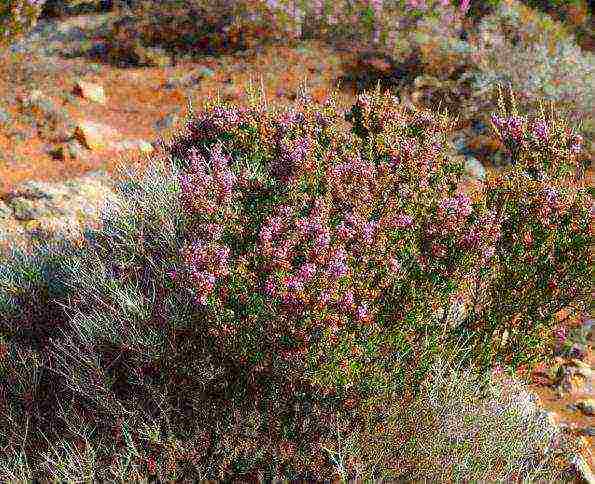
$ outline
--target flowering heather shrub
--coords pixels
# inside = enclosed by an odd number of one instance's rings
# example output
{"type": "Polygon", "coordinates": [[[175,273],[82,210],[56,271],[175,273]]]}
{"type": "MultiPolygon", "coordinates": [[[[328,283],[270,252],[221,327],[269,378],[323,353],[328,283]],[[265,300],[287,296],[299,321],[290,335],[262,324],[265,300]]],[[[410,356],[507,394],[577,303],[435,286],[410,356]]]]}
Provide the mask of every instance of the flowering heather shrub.
{"type": "Polygon", "coordinates": [[[497,271],[482,270],[473,316],[467,319],[469,334],[473,333],[474,321],[481,321],[503,338],[500,349],[507,363],[520,364],[554,346],[555,313],[573,302],[579,312],[585,310],[590,294],[590,281],[593,273],[591,258],[593,203],[587,189],[577,187],[575,177],[579,171],[577,156],[581,149],[582,137],[571,130],[566,122],[558,118],[552,110],[548,119],[542,106],[541,116],[531,119],[519,115],[512,96],[512,110],[507,115],[503,99],[499,97],[500,114],[492,114],[492,126],[496,134],[511,153],[514,165],[507,173],[488,180],[485,190],[486,206],[504,216],[499,228],[501,234],[497,244],[489,250],[489,256],[498,258],[497,271]]]}
{"type": "MultiPolygon", "coordinates": [[[[191,114],[184,129],[166,145],[142,177],[134,176],[120,186],[129,199],[102,228],[87,233],[88,247],[79,248],[65,259],[49,308],[63,308],[63,318],[48,328],[49,340],[37,348],[44,364],[44,392],[35,393],[36,430],[43,428],[57,400],[66,402],[63,423],[47,427],[54,451],[35,433],[24,446],[14,430],[1,444],[47,458],[49,469],[36,471],[42,479],[68,467],[81,475],[89,468],[101,468],[102,477],[132,479],[149,474],[164,479],[249,477],[330,478],[335,466],[326,450],[339,411],[352,431],[362,424],[379,425],[387,414],[376,410],[394,396],[417,395],[435,356],[465,347],[469,354],[460,363],[487,366],[512,354],[511,367],[540,356],[548,348],[533,343],[537,337],[551,338],[555,310],[581,299],[590,275],[588,261],[590,200],[579,190],[563,187],[562,167],[572,162],[567,136],[546,119],[548,145],[535,145],[546,154],[549,148],[556,155],[541,168],[531,163],[519,136],[525,125],[501,112],[494,123],[512,148],[518,144],[519,163],[481,193],[466,195],[456,190],[463,169],[443,154],[451,122],[446,115],[403,108],[390,95],[361,94],[349,113],[338,112],[333,97],[322,107],[303,95],[290,109],[252,102],[246,108],[208,102],[203,113],[191,114]],[[537,289],[539,307],[534,307],[527,285],[529,258],[516,247],[514,223],[518,223],[524,239],[531,214],[517,216],[528,183],[509,186],[525,172],[561,192],[573,207],[551,205],[553,227],[532,232],[536,249],[552,249],[561,290],[537,289]],[[446,309],[462,299],[472,307],[457,322],[446,309]],[[509,330],[509,346],[501,346],[503,330],[509,330]],[[571,274],[579,290],[566,287],[571,274]],[[528,314],[516,333],[516,318],[528,314]],[[70,460],[59,467],[66,451],[70,460]]],[[[18,345],[19,307],[29,303],[23,287],[18,301],[3,291],[1,302],[11,308],[10,345],[18,345]]],[[[9,378],[0,380],[8,402],[19,410],[30,390],[14,391],[9,378]]],[[[41,287],[34,297],[47,297],[52,280],[44,271],[34,279],[41,287]]],[[[25,264],[8,279],[25,279],[32,266],[25,264]]],[[[19,428],[5,418],[8,429],[19,428]]]]}
{"type": "Polygon", "coordinates": [[[360,0],[345,0],[340,2],[293,0],[194,0],[190,2],[175,0],[156,2],[152,1],[142,1],[134,11],[134,22],[127,33],[117,30],[114,34],[115,44],[112,49],[116,55],[122,56],[136,41],[146,46],[157,43],[181,50],[219,51],[228,49],[247,48],[264,41],[297,39],[307,37],[316,37],[334,41],[342,39],[356,39],[363,42],[387,43],[393,46],[399,44],[403,29],[410,29],[421,17],[436,18],[441,25],[452,31],[460,29],[460,21],[466,10],[463,6],[457,8],[442,0],[411,2],[403,0],[387,2],[360,0]],[[187,18],[198,19],[190,22],[187,18]]]}
{"type": "Polygon", "coordinates": [[[2,0],[0,3],[0,45],[12,43],[19,38],[35,27],[38,18],[42,8],[46,0],[2,0]]]}

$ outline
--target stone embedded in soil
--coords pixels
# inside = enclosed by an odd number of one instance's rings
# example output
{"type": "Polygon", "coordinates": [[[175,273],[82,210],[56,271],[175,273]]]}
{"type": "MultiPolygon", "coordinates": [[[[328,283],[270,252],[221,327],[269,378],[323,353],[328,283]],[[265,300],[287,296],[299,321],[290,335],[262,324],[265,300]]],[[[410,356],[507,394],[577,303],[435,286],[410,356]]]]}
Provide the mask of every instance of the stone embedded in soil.
{"type": "Polygon", "coordinates": [[[481,162],[474,157],[466,157],[465,166],[465,170],[467,174],[473,178],[478,180],[485,181],[486,177],[486,171],[484,167],[481,162]]]}
{"type": "Polygon", "coordinates": [[[155,130],[162,131],[167,130],[173,126],[177,123],[179,119],[179,114],[180,108],[178,108],[172,112],[154,123],[155,130]]]}
{"type": "Polygon", "coordinates": [[[34,90],[27,96],[20,100],[21,104],[20,109],[23,114],[27,115],[36,126],[41,137],[50,141],[65,141],[71,137],[75,127],[74,123],[65,109],[57,107],[52,100],[47,97],[41,90],[34,90]]]}
{"type": "Polygon", "coordinates": [[[2,200],[0,200],[0,219],[4,219],[8,218],[12,216],[12,211],[8,205],[2,200]]]}
{"type": "Polygon", "coordinates": [[[199,83],[201,79],[207,77],[211,77],[215,74],[213,70],[205,66],[201,66],[188,73],[176,76],[172,76],[165,82],[164,87],[168,89],[175,88],[186,88],[191,87],[199,83]]]}
{"type": "Polygon", "coordinates": [[[81,237],[85,227],[100,221],[102,212],[113,212],[120,198],[114,189],[114,182],[105,171],[97,171],[63,182],[42,182],[30,181],[21,184],[7,196],[6,204],[10,213],[6,219],[0,218],[0,241],[5,246],[27,246],[34,239],[51,239],[74,240],[81,237]]]}
{"type": "Polygon", "coordinates": [[[97,103],[104,104],[107,102],[103,87],[101,85],[84,81],[82,80],[77,80],[75,86],[76,91],[84,98],[97,103]]]}
{"type": "Polygon", "coordinates": [[[88,149],[95,151],[100,151],[110,148],[115,138],[121,137],[118,131],[104,124],[86,120],[84,120],[79,122],[76,128],[75,135],[88,149]]]}
{"type": "Polygon", "coordinates": [[[138,150],[144,153],[148,154],[153,153],[154,149],[151,143],[144,140],[125,140],[113,144],[113,148],[119,151],[138,150]]]}
{"type": "Polygon", "coordinates": [[[588,399],[577,401],[577,405],[580,410],[586,415],[593,416],[595,415],[595,399],[591,398],[588,399]]]}

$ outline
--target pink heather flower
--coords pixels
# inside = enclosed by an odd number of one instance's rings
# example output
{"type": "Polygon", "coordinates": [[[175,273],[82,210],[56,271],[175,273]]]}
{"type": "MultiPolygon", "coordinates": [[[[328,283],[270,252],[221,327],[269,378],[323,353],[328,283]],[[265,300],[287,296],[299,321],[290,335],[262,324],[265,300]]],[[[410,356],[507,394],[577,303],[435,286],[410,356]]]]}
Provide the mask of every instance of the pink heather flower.
{"type": "Polygon", "coordinates": [[[341,261],[337,261],[333,260],[329,265],[328,272],[331,278],[337,279],[346,275],[348,270],[347,265],[341,261]]]}
{"type": "Polygon", "coordinates": [[[330,300],[333,292],[327,289],[320,294],[320,302],[323,304],[327,304],[330,300]]]}
{"type": "Polygon", "coordinates": [[[273,253],[275,259],[281,260],[285,260],[287,257],[289,251],[289,247],[285,246],[282,246],[275,249],[274,254],[273,253]]]}
{"type": "Polygon", "coordinates": [[[302,279],[307,280],[311,279],[316,273],[316,265],[312,263],[306,263],[300,268],[299,275],[302,279]]]}
{"type": "Polygon", "coordinates": [[[549,131],[548,127],[546,123],[542,121],[538,121],[540,122],[535,123],[532,131],[534,136],[538,139],[543,142],[547,141],[549,135],[549,131]]]}
{"type": "Polygon", "coordinates": [[[368,0],[368,4],[371,6],[377,16],[382,10],[383,6],[383,0],[368,0]]]}
{"type": "Polygon", "coordinates": [[[483,257],[486,261],[491,259],[493,256],[495,252],[495,248],[492,246],[483,251],[482,256],[483,254],[483,257]]]}
{"type": "Polygon", "coordinates": [[[357,308],[356,314],[358,321],[362,321],[364,319],[368,316],[368,309],[366,304],[364,303],[357,308]]]}
{"type": "Polygon", "coordinates": [[[395,218],[395,226],[401,229],[409,227],[413,224],[413,221],[411,217],[403,213],[399,213],[395,218]]]}
{"type": "Polygon", "coordinates": [[[443,199],[439,205],[439,214],[443,217],[449,215],[456,218],[457,220],[466,218],[472,212],[471,203],[471,199],[465,194],[460,193],[453,197],[443,199]]]}
{"type": "Polygon", "coordinates": [[[518,140],[522,134],[523,118],[516,116],[510,116],[507,121],[506,128],[509,136],[513,138],[514,140],[518,140]]]}
{"type": "Polygon", "coordinates": [[[491,120],[496,127],[497,128],[498,128],[501,132],[504,127],[506,122],[506,119],[492,112],[491,116],[491,120]]]}
{"type": "Polygon", "coordinates": [[[442,244],[434,243],[433,242],[431,249],[432,255],[437,258],[445,257],[446,253],[446,249],[442,244]]]}
{"type": "Polygon", "coordinates": [[[262,243],[269,243],[272,239],[272,231],[270,227],[262,227],[260,231],[260,232],[259,236],[262,243]]]}
{"type": "Polygon", "coordinates": [[[414,138],[409,138],[407,139],[402,141],[399,146],[401,150],[401,151],[407,158],[411,158],[415,154],[416,148],[416,142],[414,138]]]}
{"type": "Polygon", "coordinates": [[[269,225],[273,233],[276,235],[281,231],[281,221],[280,217],[276,217],[272,218],[269,225]]]}
{"type": "Polygon", "coordinates": [[[470,0],[462,0],[460,5],[459,9],[462,14],[465,14],[468,10],[470,6],[470,0]]]}
{"type": "Polygon", "coordinates": [[[343,302],[344,304],[349,306],[353,305],[354,301],[354,295],[352,291],[348,291],[344,296],[343,298],[343,302]]]}
{"type": "Polygon", "coordinates": [[[497,364],[493,367],[492,372],[495,375],[500,375],[504,372],[503,367],[499,364],[497,364]]]}
{"type": "Polygon", "coordinates": [[[358,95],[357,99],[357,103],[359,106],[365,110],[369,108],[371,105],[371,99],[370,95],[365,93],[362,93],[358,95]]]}
{"type": "Polygon", "coordinates": [[[275,276],[271,275],[267,280],[265,284],[265,292],[268,296],[273,297],[275,296],[276,292],[276,280],[275,276]]]}
{"type": "Polygon", "coordinates": [[[312,6],[313,12],[315,16],[320,17],[322,16],[324,12],[325,0],[312,0],[312,6]]]}
{"type": "Polygon", "coordinates": [[[558,193],[556,189],[552,187],[547,187],[544,191],[545,197],[548,204],[551,208],[555,208],[557,200],[558,200],[558,193]]]}
{"type": "Polygon", "coordinates": [[[290,277],[286,279],[286,285],[289,290],[296,291],[303,291],[304,287],[303,282],[296,277],[290,277]]]}
{"type": "Polygon", "coordinates": [[[554,335],[558,341],[559,343],[563,343],[566,340],[567,336],[567,332],[565,327],[561,326],[554,331],[554,335]]]}
{"type": "Polygon", "coordinates": [[[346,240],[350,238],[354,235],[354,230],[347,227],[344,223],[345,222],[341,222],[341,223],[337,228],[337,233],[340,239],[345,241],[346,240]]]}
{"type": "Polygon", "coordinates": [[[205,238],[209,238],[210,240],[217,241],[222,237],[224,228],[221,224],[213,223],[204,223],[199,226],[199,230],[201,230],[204,234],[205,238]]]}
{"type": "Polygon", "coordinates": [[[378,222],[376,221],[370,221],[365,224],[363,231],[364,240],[367,244],[371,244],[373,241],[373,236],[375,231],[378,224],[378,222]]]}
{"type": "Polygon", "coordinates": [[[351,213],[350,213],[345,216],[345,221],[352,226],[356,226],[357,224],[357,219],[355,215],[351,213]]]}
{"type": "Polygon", "coordinates": [[[475,229],[471,229],[471,231],[465,234],[462,241],[462,245],[467,248],[474,248],[478,247],[481,240],[480,233],[475,229]]]}
{"type": "Polygon", "coordinates": [[[319,234],[316,238],[316,250],[319,252],[323,251],[329,246],[330,242],[330,234],[327,228],[325,231],[319,234]]]}

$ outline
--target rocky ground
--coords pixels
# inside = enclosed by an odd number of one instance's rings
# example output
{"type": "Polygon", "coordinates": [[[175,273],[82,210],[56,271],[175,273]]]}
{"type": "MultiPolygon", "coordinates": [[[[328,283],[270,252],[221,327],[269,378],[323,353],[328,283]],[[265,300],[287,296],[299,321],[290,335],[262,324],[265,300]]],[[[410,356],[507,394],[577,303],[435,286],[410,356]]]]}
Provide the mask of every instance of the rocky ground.
{"type": "MultiPolygon", "coordinates": [[[[341,79],[338,101],[343,108],[350,106],[358,89],[373,86],[376,80],[389,78],[396,68],[388,60],[351,45],[332,47],[318,41],[304,41],[296,47],[269,46],[218,57],[204,56],[199,59],[167,59],[158,66],[136,67],[116,65],[105,61],[108,34],[117,17],[112,12],[43,20],[29,36],[0,55],[0,246],[5,256],[13,244],[32,248],[36,240],[59,237],[80,238],[82,226],[98,223],[101,209],[109,210],[117,195],[112,191],[117,164],[144,163],[147,155],[158,149],[159,136],[168,137],[186,115],[188,97],[199,107],[204,99],[219,94],[222,98],[240,103],[245,102],[244,88],[251,78],[264,87],[267,98],[279,103],[291,103],[305,76],[311,95],[322,102],[341,79]]],[[[592,451],[595,440],[593,389],[592,319],[577,320],[576,354],[558,358],[536,376],[530,390],[539,396],[541,406],[552,413],[549,417],[565,431],[583,439],[586,461],[595,467],[592,451]]],[[[469,184],[480,183],[487,173],[505,161],[499,144],[480,120],[463,119],[452,139],[452,154],[465,158],[469,184]]],[[[419,74],[400,94],[407,102],[422,103],[436,80],[419,74]]]]}

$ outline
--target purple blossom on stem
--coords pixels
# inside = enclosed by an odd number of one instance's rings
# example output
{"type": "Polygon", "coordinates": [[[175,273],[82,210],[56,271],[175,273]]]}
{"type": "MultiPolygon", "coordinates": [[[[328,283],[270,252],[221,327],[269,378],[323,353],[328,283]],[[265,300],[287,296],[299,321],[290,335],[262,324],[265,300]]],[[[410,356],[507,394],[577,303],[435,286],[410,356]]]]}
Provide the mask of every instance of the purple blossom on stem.
{"type": "Polygon", "coordinates": [[[542,142],[547,142],[549,134],[549,130],[547,125],[546,123],[542,121],[538,121],[538,122],[534,124],[532,130],[533,136],[542,142]]]}
{"type": "Polygon", "coordinates": [[[403,213],[399,213],[401,214],[396,215],[394,219],[394,222],[396,227],[401,229],[409,227],[413,224],[413,219],[409,216],[403,213]]]}
{"type": "Polygon", "coordinates": [[[292,276],[293,277],[289,277],[286,279],[286,283],[287,289],[288,289],[292,291],[303,291],[304,287],[303,281],[301,281],[298,277],[292,276]]]}
{"type": "Polygon", "coordinates": [[[342,223],[337,227],[337,234],[340,239],[344,241],[348,240],[349,238],[353,237],[353,236],[355,232],[353,229],[347,227],[344,222],[340,222],[342,223]]]}
{"type": "Polygon", "coordinates": [[[567,336],[567,332],[566,327],[562,326],[560,326],[554,331],[554,335],[558,341],[559,343],[563,343],[566,340],[567,336]]]}
{"type": "Polygon", "coordinates": [[[369,221],[364,225],[363,234],[365,243],[370,244],[373,242],[373,236],[375,232],[378,222],[376,221],[369,221]]]}
{"type": "Polygon", "coordinates": [[[266,294],[271,297],[274,297],[276,294],[276,279],[274,275],[270,275],[266,280],[264,289],[266,294]]]}
{"type": "Polygon", "coordinates": [[[342,300],[343,304],[344,304],[348,306],[352,306],[354,303],[354,295],[352,291],[347,291],[344,296],[342,300]]]}
{"type": "Polygon", "coordinates": [[[357,308],[356,315],[356,316],[359,322],[363,320],[369,315],[367,305],[364,303],[357,308]]]}
{"type": "Polygon", "coordinates": [[[470,6],[470,1],[472,0],[462,0],[460,5],[459,7],[459,11],[464,15],[468,10],[470,6]]]}
{"type": "Polygon", "coordinates": [[[506,129],[509,136],[514,140],[519,140],[522,134],[523,118],[516,116],[510,116],[507,120],[506,129]]]}
{"type": "Polygon", "coordinates": [[[311,279],[316,273],[316,265],[312,263],[306,263],[300,268],[299,275],[302,279],[307,280],[311,279]]]}

